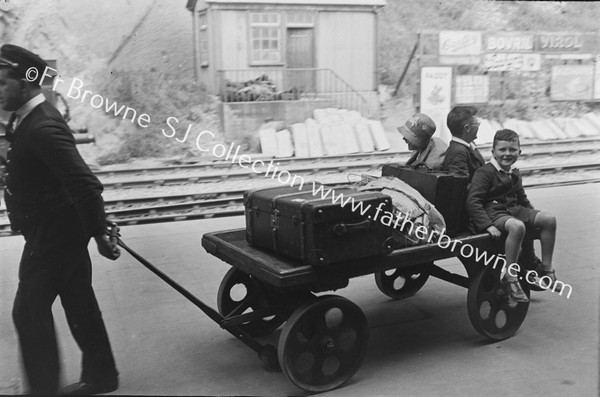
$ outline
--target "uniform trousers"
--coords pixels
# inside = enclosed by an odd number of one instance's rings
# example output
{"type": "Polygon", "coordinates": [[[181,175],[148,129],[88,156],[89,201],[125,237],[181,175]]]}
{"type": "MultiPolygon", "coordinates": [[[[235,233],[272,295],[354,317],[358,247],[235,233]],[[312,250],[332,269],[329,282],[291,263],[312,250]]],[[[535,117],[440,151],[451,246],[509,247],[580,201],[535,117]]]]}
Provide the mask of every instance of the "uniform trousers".
{"type": "Polygon", "coordinates": [[[26,240],[19,268],[19,283],[13,308],[13,318],[19,339],[23,366],[31,394],[55,394],[59,388],[59,355],[52,311],[52,306],[58,295],[63,307],[70,330],[82,353],[82,364],[81,381],[93,383],[118,376],[113,355],[104,322],[92,286],[92,273],[91,262],[87,248],[89,238],[83,238],[77,223],[77,219],[68,213],[63,217],[50,217],[23,232],[26,240]]]}

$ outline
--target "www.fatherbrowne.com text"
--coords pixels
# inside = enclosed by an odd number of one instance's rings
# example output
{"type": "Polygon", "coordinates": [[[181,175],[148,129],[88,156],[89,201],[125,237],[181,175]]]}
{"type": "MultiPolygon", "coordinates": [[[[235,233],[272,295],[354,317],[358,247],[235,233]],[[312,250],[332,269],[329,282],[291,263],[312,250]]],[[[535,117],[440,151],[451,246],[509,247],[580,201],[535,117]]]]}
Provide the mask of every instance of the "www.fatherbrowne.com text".
{"type": "MultiPolygon", "coordinates": [[[[492,268],[496,269],[498,262],[502,264],[501,271],[516,277],[521,270],[517,263],[508,264],[502,255],[491,255],[486,251],[457,239],[453,239],[445,234],[445,229],[429,231],[424,225],[416,225],[410,219],[408,214],[398,211],[394,214],[382,209],[383,203],[380,203],[372,217],[372,221],[377,221],[400,232],[414,234],[419,240],[437,244],[441,249],[449,249],[453,254],[459,246],[458,253],[464,258],[473,258],[478,262],[489,266],[493,260],[492,268]]],[[[272,159],[267,163],[260,159],[253,159],[247,154],[239,155],[241,147],[232,143],[228,146],[218,143],[209,148],[201,147],[201,141],[204,136],[216,137],[211,131],[203,130],[196,135],[195,145],[199,151],[205,153],[209,152],[214,156],[238,165],[242,168],[250,168],[255,174],[264,174],[265,178],[276,180],[281,184],[296,187],[301,190],[306,183],[302,176],[296,175],[278,167],[279,163],[274,163],[272,159]]],[[[82,80],[74,78],[68,88],[67,96],[72,99],[78,99],[83,103],[87,99],[92,107],[98,109],[103,108],[106,113],[129,120],[143,128],[150,127],[151,117],[145,113],[140,114],[133,108],[123,105],[119,106],[116,101],[111,101],[85,88],[82,80]]],[[[330,199],[332,203],[344,207],[349,206],[352,212],[358,212],[363,216],[368,213],[372,213],[371,204],[366,205],[361,201],[356,202],[352,196],[347,197],[343,194],[312,181],[312,196],[324,199],[330,199]]],[[[538,278],[538,274],[533,270],[528,270],[524,278],[529,283],[538,285],[544,289],[558,290],[560,295],[568,289],[567,298],[571,296],[572,286],[558,280],[553,284],[549,276],[538,278]]],[[[181,143],[186,142],[194,126],[190,123],[181,137],[176,137],[179,120],[175,117],[168,117],[166,121],[169,131],[161,129],[162,134],[181,143]]],[[[39,72],[36,68],[29,68],[26,73],[25,78],[31,82],[38,80],[39,72]]],[[[57,70],[47,66],[38,82],[40,87],[47,77],[52,78],[50,71],[57,72],[57,70]]],[[[52,90],[54,91],[64,80],[55,75],[52,90]]]]}

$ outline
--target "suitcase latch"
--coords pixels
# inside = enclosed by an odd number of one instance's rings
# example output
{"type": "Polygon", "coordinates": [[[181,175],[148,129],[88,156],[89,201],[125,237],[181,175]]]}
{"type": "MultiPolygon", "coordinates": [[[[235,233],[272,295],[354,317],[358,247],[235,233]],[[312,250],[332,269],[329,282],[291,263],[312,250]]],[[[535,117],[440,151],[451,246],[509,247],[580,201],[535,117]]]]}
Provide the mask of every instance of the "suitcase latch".
{"type": "Polygon", "coordinates": [[[271,218],[271,227],[275,229],[277,229],[279,226],[279,211],[275,209],[275,210],[272,211],[271,218]]]}

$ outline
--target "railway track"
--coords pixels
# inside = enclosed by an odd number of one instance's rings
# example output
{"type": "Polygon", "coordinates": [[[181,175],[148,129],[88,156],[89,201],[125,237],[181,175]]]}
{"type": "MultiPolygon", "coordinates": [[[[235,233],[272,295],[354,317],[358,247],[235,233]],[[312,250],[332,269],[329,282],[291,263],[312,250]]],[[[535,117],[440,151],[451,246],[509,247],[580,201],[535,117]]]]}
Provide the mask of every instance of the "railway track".
{"type": "MultiPolygon", "coordinates": [[[[168,195],[153,197],[147,195],[123,199],[107,200],[105,204],[108,216],[123,225],[153,223],[219,217],[238,216],[244,214],[243,201],[243,194],[248,188],[219,191],[203,193],[168,195]]],[[[600,182],[600,162],[580,164],[557,164],[519,169],[526,181],[525,187],[529,189],[556,186],[563,186],[571,184],[596,183],[600,182]]],[[[0,236],[11,235],[5,208],[0,210],[0,236]]],[[[330,187],[349,183],[340,174],[337,180],[330,180],[323,184],[330,187]]]]}
{"type": "MultiPolygon", "coordinates": [[[[141,169],[119,169],[100,171],[95,173],[102,181],[106,189],[139,188],[149,186],[168,186],[195,183],[205,183],[218,182],[226,180],[244,180],[260,176],[271,169],[267,166],[258,167],[257,172],[249,168],[241,168],[237,162],[225,161],[214,161],[194,164],[165,166],[141,169]]],[[[331,172],[342,172],[363,171],[381,167],[382,163],[397,162],[404,162],[409,158],[410,152],[377,152],[375,153],[324,157],[319,159],[317,165],[314,158],[291,158],[279,159],[260,157],[254,157],[253,160],[261,160],[265,165],[270,162],[280,170],[284,168],[288,172],[293,175],[303,176],[331,172]]],[[[528,160],[552,156],[569,157],[575,154],[585,154],[592,155],[600,151],[600,139],[579,139],[560,142],[545,142],[522,144],[523,151],[522,160],[528,160]]],[[[480,147],[485,154],[490,145],[480,147]]]]}

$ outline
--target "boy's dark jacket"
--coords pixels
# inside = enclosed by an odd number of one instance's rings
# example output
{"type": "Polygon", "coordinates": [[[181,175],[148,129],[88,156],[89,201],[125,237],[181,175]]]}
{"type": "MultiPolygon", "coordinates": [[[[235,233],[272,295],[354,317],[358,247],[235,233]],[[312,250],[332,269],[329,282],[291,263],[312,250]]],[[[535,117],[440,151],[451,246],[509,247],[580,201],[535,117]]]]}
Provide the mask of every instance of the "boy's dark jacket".
{"type": "Polygon", "coordinates": [[[446,152],[442,168],[445,171],[463,176],[466,176],[471,180],[476,170],[484,165],[485,161],[480,153],[462,144],[455,141],[451,141],[446,152]]]}
{"type": "Polygon", "coordinates": [[[518,169],[513,169],[512,174],[501,172],[496,169],[493,164],[487,163],[476,171],[474,175],[468,192],[466,204],[467,210],[472,221],[475,227],[478,231],[485,231],[489,226],[493,225],[492,221],[501,215],[510,215],[507,209],[518,205],[528,208],[533,208],[526,195],[522,185],[522,180],[518,169]]]}

